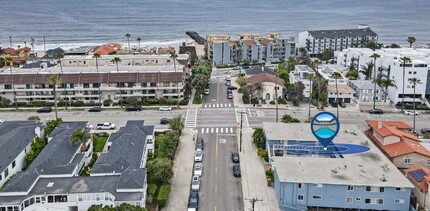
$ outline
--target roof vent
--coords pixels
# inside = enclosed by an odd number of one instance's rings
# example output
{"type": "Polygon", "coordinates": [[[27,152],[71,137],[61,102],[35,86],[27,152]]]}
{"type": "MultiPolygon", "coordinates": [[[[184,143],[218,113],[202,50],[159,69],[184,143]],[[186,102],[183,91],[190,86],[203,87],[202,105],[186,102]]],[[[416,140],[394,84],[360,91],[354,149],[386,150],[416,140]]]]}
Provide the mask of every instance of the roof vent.
{"type": "Polygon", "coordinates": [[[47,185],[48,188],[53,187],[54,183],[55,182],[49,182],[47,185]]]}
{"type": "Polygon", "coordinates": [[[381,129],[382,127],[382,121],[378,121],[378,129],[381,129]]]}
{"type": "Polygon", "coordinates": [[[385,175],[384,173],[380,179],[382,182],[386,182],[387,180],[386,176],[385,175]]]}

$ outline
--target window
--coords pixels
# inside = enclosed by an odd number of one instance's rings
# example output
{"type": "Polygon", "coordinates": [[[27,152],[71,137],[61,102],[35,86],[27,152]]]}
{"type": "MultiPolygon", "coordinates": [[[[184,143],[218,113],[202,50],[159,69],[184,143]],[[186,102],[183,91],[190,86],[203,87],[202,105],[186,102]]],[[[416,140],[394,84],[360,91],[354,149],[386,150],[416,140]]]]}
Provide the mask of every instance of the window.
{"type": "Polygon", "coordinates": [[[5,86],[4,84],[4,89],[12,89],[12,85],[8,84],[6,84],[5,86]]]}
{"type": "Polygon", "coordinates": [[[347,203],[352,203],[353,202],[353,198],[351,197],[347,197],[347,203]]]}
{"type": "Polygon", "coordinates": [[[170,85],[170,83],[168,82],[163,82],[163,87],[169,87],[170,85]]]}
{"type": "Polygon", "coordinates": [[[321,188],[323,187],[323,184],[313,184],[314,187],[321,188]]]}
{"type": "Polygon", "coordinates": [[[16,165],[15,159],[12,163],[12,170],[16,165]]]}
{"type": "Polygon", "coordinates": [[[314,194],[313,199],[319,199],[317,200],[322,199],[322,196],[320,195],[315,195],[314,194]]]}
{"type": "Polygon", "coordinates": [[[412,71],[409,71],[408,74],[412,74],[412,71]]]}
{"type": "Polygon", "coordinates": [[[360,197],[356,197],[355,201],[356,200],[357,201],[361,201],[361,198],[360,197]]]}
{"type": "Polygon", "coordinates": [[[403,199],[396,199],[395,202],[397,204],[402,204],[406,201],[403,199]]]}
{"type": "Polygon", "coordinates": [[[141,87],[147,87],[147,83],[141,83],[141,87]]]}
{"type": "Polygon", "coordinates": [[[415,72],[414,70],[413,74],[417,74],[416,70],[415,72]]]}
{"type": "Polygon", "coordinates": [[[302,195],[298,195],[297,198],[298,201],[303,201],[304,200],[304,196],[302,195]]]}
{"type": "Polygon", "coordinates": [[[396,188],[397,191],[405,191],[407,189],[403,187],[401,188],[396,188]]]}
{"type": "Polygon", "coordinates": [[[367,186],[366,189],[367,192],[384,192],[384,187],[377,187],[367,186]]]}
{"type": "Polygon", "coordinates": [[[352,191],[354,190],[354,186],[350,185],[348,185],[347,188],[347,190],[352,191]]]}
{"type": "Polygon", "coordinates": [[[304,189],[304,184],[302,183],[298,183],[298,188],[300,189],[304,189]]]}
{"type": "Polygon", "coordinates": [[[362,189],[362,186],[357,186],[357,189],[362,189]]]}
{"type": "Polygon", "coordinates": [[[426,166],[430,166],[430,158],[428,161],[427,159],[426,166]]]}
{"type": "Polygon", "coordinates": [[[366,204],[383,204],[383,199],[373,198],[366,198],[365,201],[366,204]]]}
{"type": "Polygon", "coordinates": [[[6,168],[4,172],[6,172],[4,174],[5,176],[3,177],[7,178],[9,173],[8,170],[8,168],[6,168]]]}
{"type": "Polygon", "coordinates": [[[364,93],[368,93],[368,91],[369,90],[365,89],[361,91],[364,93]]]}
{"type": "Polygon", "coordinates": [[[404,164],[411,164],[412,162],[412,158],[408,157],[405,157],[403,160],[404,164]]]}

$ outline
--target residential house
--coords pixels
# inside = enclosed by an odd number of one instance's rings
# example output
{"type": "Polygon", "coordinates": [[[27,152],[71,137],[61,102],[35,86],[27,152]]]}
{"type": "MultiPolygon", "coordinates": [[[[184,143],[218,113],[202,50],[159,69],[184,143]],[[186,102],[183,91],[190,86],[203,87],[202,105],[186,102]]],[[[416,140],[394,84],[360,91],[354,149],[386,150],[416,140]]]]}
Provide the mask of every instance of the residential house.
{"type": "Polygon", "coordinates": [[[81,46],[77,48],[73,48],[68,50],[64,52],[64,56],[81,55],[89,55],[94,52],[94,50],[98,48],[100,46],[81,46]]]}
{"type": "MultiPolygon", "coordinates": [[[[361,105],[364,104],[373,103],[375,85],[374,82],[367,80],[348,80],[348,85],[355,91],[354,95],[354,99],[357,103],[361,105]]],[[[376,84],[376,96],[375,98],[377,103],[382,103],[386,102],[385,96],[384,92],[380,86],[376,84]]]]}
{"type": "Polygon", "coordinates": [[[282,95],[285,85],[285,84],[284,80],[272,74],[265,72],[261,73],[253,76],[246,79],[248,84],[255,85],[260,83],[262,86],[262,92],[258,96],[267,101],[274,101],[278,98],[276,97],[282,95]]]}
{"type": "Polygon", "coordinates": [[[97,53],[101,55],[108,55],[113,52],[116,52],[121,49],[121,45],[116,43],[111,43],[103,45],[102,45],[96,48],[96,51],[95,49],[94,54],[97,53]]]}
{"type": "Polygon", "coordinates": [[[43,60],[58,60],[57,57],[57,55],[62,54],[66,53],[65,52],[62,48],[58,47],[59,48],[51,49],[47,50],[43,56],[40,58],[43,60]]]}
{"type": "Polygon", "coordinates": [[[409,125],[402,121],[388,121],[366,120],[368,127],[366,133],[371,139],[391,161],[398,169],[406,169],[418,166],[430,166],[430,151],[422,145],[416,135],[412,134],[413,128],[409,125]]]}
{"type": "Polygon", "coordinates": [[[310,98],[310,87],[311,83],[309,79],[307,78],[309,74],[314,74],[315,78],[316,76],[316,74],[314,70],[308,66],[306,65],[296,65],[294,70],[289,73],[289,79],[291,84],[298,83],[296,82],[301,82],[305,87],[303,91],[303,95],[305,100],[309,100],[310,98]]]}
{"type": "Polygon", "coordinates": [[[324,78],[324,79],[328,81],[327,89],[328,95],[328,99],[329,101],[336,100],[342,101],[349,104],[354,97],[355,91],[349,86],[348,85],[348,80],[340,71],[336,69],[331,66],[322,66],[317,69],[317,70],[320,76],[324,78]],[[335,72],[339,73],[340,76],[337,80],[334,76],[335,72]]]}
{"type": "Polygon", "coordinates": [[[428,167],[422,166],[418,166],[416,167],[410,168],[405,170],[405,176],[413,183],[415,187],[412,190],[412,194],[411,198],[412,198],[411,204],[416,210],[420,210],[420,208],[424,208],[424,210],[429,210],[430,197],[429,190],[430,174],[430,170],[428,167]]]}
{"type": "MultiPolygon", "coordinates": [[[[14,65],[15,64],[24,64],[30,57],[31,52],[31,48],[25,47],[24,48],[20,48],[16,49],[12,48],[7,48],[3,49],[4,53],[4,54],[0,56],[8,56],[12,57],[14,65]]],[[[9,64],[4,64],[7,66],[9,66],[9,64]]]]}

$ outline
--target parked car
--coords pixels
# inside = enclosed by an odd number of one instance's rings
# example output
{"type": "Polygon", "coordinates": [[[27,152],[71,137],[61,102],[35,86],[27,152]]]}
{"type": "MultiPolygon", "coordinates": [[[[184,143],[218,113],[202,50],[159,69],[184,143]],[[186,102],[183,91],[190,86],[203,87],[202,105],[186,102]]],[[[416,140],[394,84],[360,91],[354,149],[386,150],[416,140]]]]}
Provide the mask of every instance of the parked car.
{"type": "Polygon", "coordinates": [[[230,70],[224,70],[225,75],[226,74],[229,74],[230,72],[230,70]]]}
{"type": "Polygon", "coordinates": [[[430,133],[430,128],[422,128],[421,130],[422,134],[429,133],[430,133]]]}
{"type": "Polygon", "coordinates": [[[196,149],[198,149],[203,150],[204,148],[204,141],[202,137],[199,137],[196,142],[196,149]]]}
{"type": "Polygon", "coordinates": [[[238,88],[234,86],[230,86],[229,85],[228,90],[237,90],[238,88]]]}
{"type": "Polygon", "coordinates": [[[233,96],[230,92],[227,97],[229,98],[227,99],[233,99],[233,96]]]}
{"type": "Polygon", "coordinates": [[[200,163],[196,163],[194,167],[194,175],[197,176],[202,176],[202,171],[203,165],[200,163]]]}
{"type": "Polygon", "coordinates": [[[240,70],[240,67],[238,66],[234,67],[233,66],[233,70],[240,70]]]}
{"type": "Polygon", "coordinates": [[[202,162],[203,156],[203,151],[201,149],[197,149],[195,153],[195,161],[198,162],[202,162]]]}
{"type": "Polygon", "coordinates": [[[339,103],[340,107],[345,108],[346,106],[345,102],[341,101],[339,101],[339,103]]]}
{"type": "Polygon", "coordinates": [[[48,113],[52,112],[52,108],[50,107],[41,107],[43,108],[39,108],[37,111],[37,113],[48,113]]]}
{"type": "Polygon", "coordinates": [[[116,125],[112,123],[108,122],[106,122],[102,124],[97,124],[96,127],[96,129],[101,130],[108,130],[115,129],[115,127],[116,125]]]}
{"type": "Polygon", "coordinates": [[[231,80],[230,76],[228,76],[224,79],[227,81],[231,81],[231,80]]]}
{"type": "Polygon", "coordinates": [[[192,209],[197,210],[198,208],[199,200],[199,196],[198,192],[191,192],[189,197],[188,210],[192,209]]]}
{"type": "Polygon", "coordinates": [[[160,124],[165,125],[165,124],[169,124],[170,120],[169,118],[161,118],[160,120],[160,124]]]}
{"type": "Polygon", "coordinates": [[[169,106],[163,106],[159,108],[159,111],[170,111],[173,109],[169,106]]]}
{"type": "Polygon", "coordinates": [[[141,111],[142,107],[140,106],[128,105],[125,110],[126,111],[141,111]]]}
{"type": "Polygon", "coordinates": [[[409,115],[419,115],[419,112],[417,111],[410,110],[406,110],[405,109],[404,114],[409,115]]]}
{"type": "Polygon", "coordinates": [[[101,107],[93,107],[88,110],[90,112],[101,112],[102,108],[101,110],[101,107]]]}
{"type": "Polygon", "coordinates": [[[200,187],[200,177],[198,176],[193,176],[192,179],[192,183],[191,187],[192,191],[199,191],[200,187]]]}
{"type": "Polygon", "coordinates": [[[210,90],[209,89],[205,89],[204,93],[205,95],[209,95],[210,94],[210,90]]]}
{"type": "Polygon", "coordinates": [[[335,100],[330,100],[329,102],[332,107],[337,107],[338,105],[337,101],[335,100]]]}
{"type": "Polygon", "coordinates": [[[239,154],[237,153],[232,153],[231,156],[232,161],[235,163],[239,163],[239,154]]]}
{"type": "Polygon", "coordinates": [[[233,168],[233,173],[234,177],[241,177],[240,166],[238,165],[234,165],[233,168]]]}
{"type": "Polygon", "coordinates": [[[227,90],[227,94],[231,94],[232,92],[232,90],[228,89],[227,90]]]}
{"type": "Polygon", "coordinates": [[[382,109],[373,109],[368,112],[371,114],[383,114],[384,113],[382,109]]]}
{"type": "Polygon", "coordinates": [[[231,81],[226,81],[226,86],[231,86],[231,81]]]}

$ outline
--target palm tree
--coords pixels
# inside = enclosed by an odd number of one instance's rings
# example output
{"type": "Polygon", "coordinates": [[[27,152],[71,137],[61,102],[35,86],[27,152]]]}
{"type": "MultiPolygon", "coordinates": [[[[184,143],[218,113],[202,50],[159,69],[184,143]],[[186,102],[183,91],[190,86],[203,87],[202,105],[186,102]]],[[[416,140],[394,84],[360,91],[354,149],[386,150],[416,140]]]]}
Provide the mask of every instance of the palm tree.
{"type": "MultiPolygon", "coordinates": [[[[175,52],[173,52],[170,54],[170,58],[173,59],[174,65],[174,69],[175,73],[177,72],[176,65],[176,60],[178,56],[175,52]]],[[[179,81],[176,82],[176,87],[177,89],[176,90],[178,101],[177,107],[179,107],[180,96],[179,91],[179,81]]]]}
{"type": "Polygon", "coordinates": [[[58,115],[57,111],[58,107],[57,101],[57,89],[56,91],[57,85],[61,83],[61,81],[58,77],[57,75],[52,75],[47,79],[46,83],[51,86],[52,86],[54,95],[54,101],[55,111],[55,115],[56,119],[58,119],[58,115]]]}
{"type": "MultiPolygon", "coordinates": [[[[313,61],[314,71],[317,72],[318,72],[318,68],[319,66],[322,62],[318,59],[317,59],[313,61]]],[[[321,106],[319,106],[320,100],[320,94],[318,90],[317,92],[318,108],[321,106]]],[[[318,89],[319,90],[320,90],[320,86],[319,88],[320,83],[317,83],[318,89]]]]}
{"type": "Polygon", "coordinates": [[[415,77],[409,79],[409,83],[413,85],[414,92],[413,101],[413,108],[414,112],[413,119],[413,126],[414,132],[416,131],[415,128],[415,118],[416,114],[415,116],[416,110],[415,100],[416,86],[417,84],[421,84],[421,80],[415,77]]]}
{"type": "MultiPolygon", "coordinates": [[[[96,68],[97,74],[99,73],[98,62],[98,58],[99,58],[102,56],[98,53],[94,53],[93,58],[95,58],[96,64],[96,68]]],[[[101,96],[100,83],[98,87],[99,97],[99,106],[100,108],[102,104],[101,103],[101,96]]]]}
{"type": "MultiPolygon", "coordinates": [[[[62,60],[63,57],[64,59],[64,54],[60,54],[62,53],[58,54],[57,53],[56,58],[57,58],[60,65],[61,73],[61,75],[63,75],[62,60]]],[[[67,84],[64,84],[64,90],[66,102],[65,103],[65,107],[67,111],[68,109],[67,105],[70,100],[67,97],[67,84]]]]}
{"type": "MultiPolygon", "coordinates": [[[[376,59],[381,57],[380,56],[380,55],[376,53],[373,53],[370,57],[374,59],[373,63],[374,71],[374,80],[376,80],[377,79],[376,74],[376,59]]],[[[376,107],[376,82],[374,82],[373,98],[373,109],[377,108],[376,107]]]]}
{"type": "Polygon", "coordinates": [[[314,77],[315,77],[313,73],[310,73],[305,76],[305,79],[308,79],[310,81],[309,90],[309,95],[308,112],[308,119],[310,122],[311,110],[312,94],[312,89],[314,77]]]}
{"type": "Polygon", "coordinates": [[[388,88],[390,87],[394,87],[398,88],[397,87],[394,80],[390,79],[381,79],[381,86],[385,88],[385,94],[384,92],[385,97],[384,97],[385,99],[385,103],[387,98],[388,92],[388,88]]]}
{"type": "Polygon", "coordinates": [[[407,38],[407,41],[410,45],[410,49],[415,41],[416,43],[416,38],[411,36],[407,38]]]}
{"type": "Polygon", "coordinates": [[[363,74],[364,76],[365,74],[365,80],[370,80],[372,71],[374,64],[370,62],[366,64],[368,65],[366,66],[362,65],[361,68],[361,70],[359,72],[363,74]]]}
{"type": "Polygon", "coordinates": [[[130,49],[130,44],[129,39],[130,41],[131,34],[127,33],[128,34],[125,34],[126,39],[127,39],[128,45],[129,51],[130,49]]]}
{"type": "Polygon", "coordinates": [[[406,64],[410,63],[412,62],[410,58],[405,56],[403,57],[401,57],[400,60],[402,63],[403,71],[402,88],[402,108],[401,110],[403,113],[404,109],[404,96],[405,90],[404,92],[405,82],[405,70],[406,64]]]}
{"type": "MultiPolygon", "coordinates": [[[[12,69],[13,65],[13,58],[9,55],[5,55],[7,56],[3,56],[3,61],[4,59],[5,64],[9,64],[9,66],[10,74],[13,75],[12,69]]],[[[18,109],[16,93],[15,88],[14,82],[12,80],[12,87],[13,91],[14,99],[15,108],[18,109]]]]}
{"type": "Polygon", "coordinates": [[[82,129],[77,129],[72,133],[71,140],[71,145],[78,144],[82,144],[81,149],[82,151],[86,150],[86,143],[87,141],[91,136],[88,132],[82,129]]]}
{"type": "Polygon", "coordinates": [[[140,38],[137,38],[138,44],[139,50],[140,48],[140,44],[142,39],[139,37],[140,38]]]}
{"type": "MultiPolygon", "coordinates": [[[[336,102],[339,103],[339,96],[338,89],[337,80],[340,78],[342,78],[342,75],[338,72],[334,72],[333,75],[334,79],[335,77],[336,94],[336,102]]],[[[337,110],[337,117],[339,120],[339,104],[336,108],[337,110]]]]}
{"type": "MultiPolygon", "coordinates": [[[[122,61],[121,60],[119,57],[115,57],[115,58],[111,60],[112,62],[116,64],[117,72],[118,74],[119,72],[119,70],[118,63],[122,61]]],[[[122,101],[123,97],[122,96],[122,91],[121,84],[119,81],[118,86],[119,84],[120,94],[120,101],[119,99],[121,109],[123,109],[122,101]]]]}

